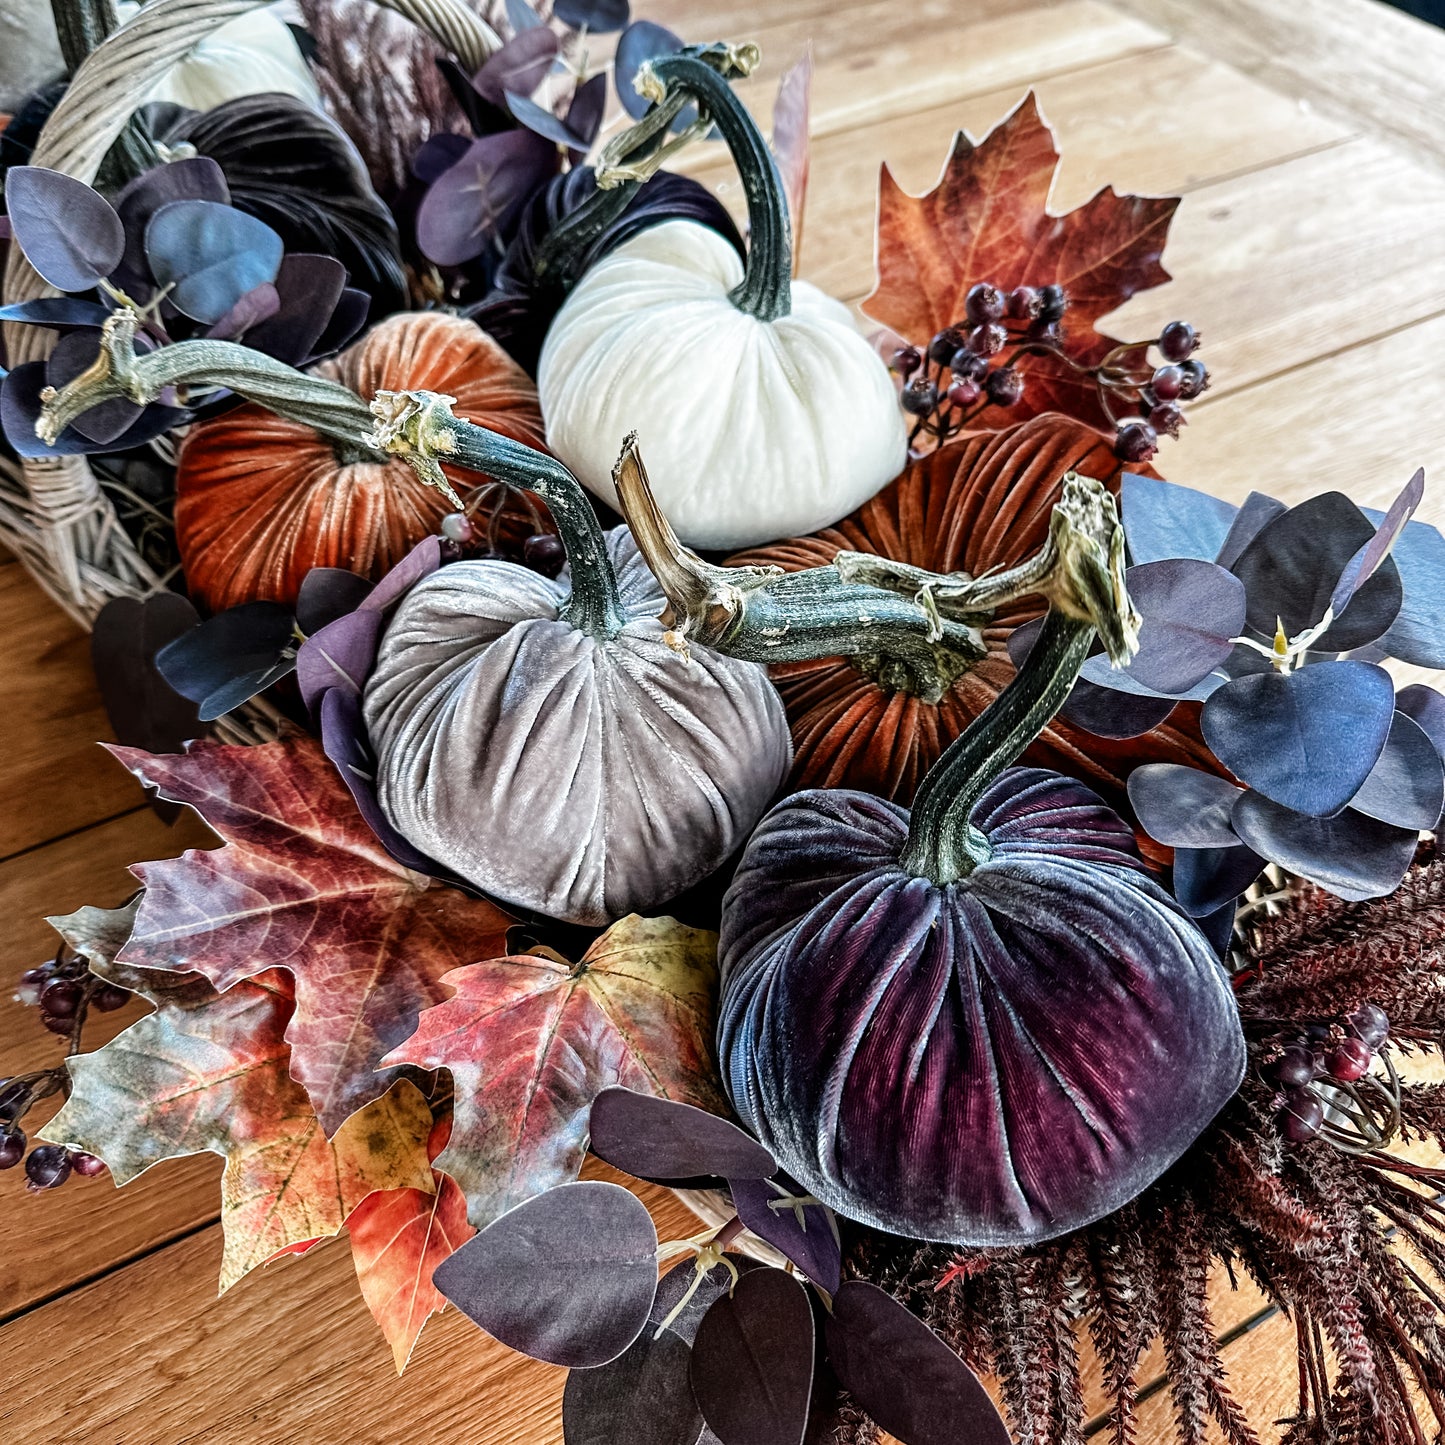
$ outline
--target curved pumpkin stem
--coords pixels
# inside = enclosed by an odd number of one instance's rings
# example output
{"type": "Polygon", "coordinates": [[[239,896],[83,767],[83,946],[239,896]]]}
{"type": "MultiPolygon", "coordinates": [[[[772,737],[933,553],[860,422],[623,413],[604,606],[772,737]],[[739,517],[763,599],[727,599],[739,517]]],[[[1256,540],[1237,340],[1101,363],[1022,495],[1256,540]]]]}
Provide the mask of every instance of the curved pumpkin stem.
{"type": "MultiPolygon", "coordinates": [[[[1051,607],[1028,659],[1010,684],[945,751],[923,779],[913,803],[908,839],[901,860],[905,868],[942,886],[963,879],[991,855],[987,841],[970,819],[981,794],[1024,752],[1067,700],[1097,632],[1115,664],[1124,664],[1137,648],[1140,620],[1124,585],[1123,535],[1114,501],[1100,483],[1069,473],[1051,521],[1050,539],[1039,556],[1015,570],[1013,585],[1048,597],[1051,607]]],[[[984,583],[996,583],[1009,575],[1002,573],[984,583]]]]}

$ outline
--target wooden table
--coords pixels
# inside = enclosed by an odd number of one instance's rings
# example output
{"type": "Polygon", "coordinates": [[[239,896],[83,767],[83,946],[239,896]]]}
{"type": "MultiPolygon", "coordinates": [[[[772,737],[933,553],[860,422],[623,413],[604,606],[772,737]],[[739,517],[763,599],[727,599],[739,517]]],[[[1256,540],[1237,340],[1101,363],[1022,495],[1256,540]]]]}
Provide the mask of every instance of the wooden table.
{"type": "MultiPolygon", "coordinates": [[[[1363,502],[1382,506],[1421,462],[1436,470],[1425,513],[1445,520],[1445,140],[1445,35],[1365,0],[715,0],[640,0],[639,11],[694,38],[756,38],[766,60],[748,95],[765,117],[777,75],[811,37],[815,48],[813,176],[802,271],[843,299],[858,300],[872,283],[872,210],[880,159],[913,191],[932,185],[956,127],[981,135],[1033,86],[1065,152],[1053,206],[1073,208],[1101,185],[1184,196],[1165,259],[1176,281],[1134,300],[1116,319],[1116,334],[1143,337],[1177,314],[1202,328],[1215,385],[1159,460],[1172,479],[1239,499],[1254,486],[1291,499],[1337,485],[1363,502]]],[[[218,1302],[217,1159],[207,1156],[157,1168],[117,1197],[106,1182],[75,1181],[50,1196],[25,1196],[17,1170],[0,1176],[0,1441],[102,1445],[412,1445],[416,1440],[531,1445],[557,1441],[560,1373],[506,1354],[453,1312],[431,1324],[401,1381],[355,1287],[344,1241],[257,1272],[218,1302]]],[[[206,841],[194,819],[167,830],[143,805],[135,784],[94,745],[107,732],[80,634],[12,562],[0,564],[0,694],[7,698],[0,782],[0,908],[7,932],[6,970],[20,971],[54,947],[42,915],[119,901],[130,889],[124,865],[206,841]]],[[[1270,1317],[1230,1345],[1231,1384],[1263,1431],[1290,1407],[1294,1386],[1293,1329],[1270,1317]]],[[[9,1070],[38,1067],[54,1055],[53,1040],[7,995],[0,999],[0,1062],[9,1070]]],[[[1144,1445],[1174,1441],[1167,1391],[1144,1406],[1144,1445]]],[[[1216,1318],[1223,1328],[1255,1320],[1260,1301],[1219,1288],[1216,1318]]],[[[728,172],[706,156],[695,169],[736,203],[728,172]]],[[[664,1238],[685,1228],[678,1206],[660,1202],[664,1238]]]]}

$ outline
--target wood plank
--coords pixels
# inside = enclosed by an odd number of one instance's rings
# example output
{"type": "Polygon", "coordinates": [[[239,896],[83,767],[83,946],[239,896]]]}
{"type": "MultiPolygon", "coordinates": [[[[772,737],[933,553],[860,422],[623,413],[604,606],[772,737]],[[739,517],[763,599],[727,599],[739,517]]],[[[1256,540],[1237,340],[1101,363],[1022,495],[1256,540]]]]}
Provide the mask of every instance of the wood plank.
{"type": "Polygon", "coordinates": [[[1121,7],[1253,75],[1281,93],[1303,99],[1323,113],[1355,121],[1378,136],[1388,137],[1428,162],[1445,165],[1445,143],[1441,127],[1441,76],[1445,74],[1445,31],[1373,0],[1314,0],[1306,6],[1270,0],[1118,0],[1121,7]]]}
{"type": "MultiPolygon", "coordinates": [[[[1041,81],[1035,88],[1044,114],[1057,134],[1062,158],[1050,205],[1057,212],[1074,208],[1105,184],[1146,195],[1190,192],[1222,176],[1233,176],[1344,141],[1349,133],[1335,122],[1307,114],[1223,66],[1203,63],[1191,53],[1173,48],[1141,59],[1127,58],[1041,81]],[[1130,94],[1128,107],[1118,105],[1120,93],[1130,94]]],[[[885,160],[902,187],[919,194],[934,185],[957,128],[980,137],[1014,108],[1026,88],[1021,84],[857,131],[822,138],[813,145],[810,189],[802,255],[802,274],[841,299],[856,300],[871,290],[878,169],[885,160]]],[[[741,214],[743,201],[734,174],[727,165],[713,165],[695,173],[741,214]]],[[[1208,271],[1207,285],[1219,286],[1221,265],[1208,271]]],[[[1176,233],[1188,223],[1187,211],[1175,223],[1176,233]]]]}
{"type": "MultiPolygon", "coordinates": [[[[142,1176],[119,1197],[109,1180],[74,1179],[50,1194],[28,1195],[22,1168],[0,1173],[0,1235],[13,1243],[0,1252],[0,1320],[185,1233],[217,1215],[219,1160],[197,1159],[142,1176]]],[[[13,969],[0,993],[0,1072],[15,1074],[53,1066],[64,1050],[61,1041],[41,1028],[35,1011],[15,1001],[9,978],[53,953],[57,939],[43,918],[90,903],[113,907],[132,893],[136,882],[126,870],[131,861],[175,855],[187,847],[212,845],[216,840],[189,810],[169,829],[146,807],[125,816],[0,864],[0,913],[7,921],[7,970],[13,969]]],[[[138,1002],[115,1014],[95,1016],[86,1029],[86,1047],[98,1047],[145,1012],[138,1002]]],[[[31,1134],[54,1112],[58,1100],[35,1111],[25,1121],[31,1134]]]]}

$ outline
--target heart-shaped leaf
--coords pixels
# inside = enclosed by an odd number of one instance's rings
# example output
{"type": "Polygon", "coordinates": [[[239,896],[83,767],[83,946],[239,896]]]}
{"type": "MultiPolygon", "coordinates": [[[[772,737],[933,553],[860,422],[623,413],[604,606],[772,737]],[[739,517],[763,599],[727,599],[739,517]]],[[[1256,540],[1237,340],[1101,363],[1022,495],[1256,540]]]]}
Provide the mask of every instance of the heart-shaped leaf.
{"type": "Polygon", "coordinates": [[[1264,526],[1287,510],[1286,505],[1263,493],[1251,491],[1237,512],[1215,560],[1218,565],[1232,570],[1240,555],[1264,526]]]}
{"type": "Polygon", "coordinates": [[[356,610],[374,590],[374,584],[366,578],[343,568],[317,567],[307,573],[298,590],[296,609],[296,621],[302,632],[309,636],[356,610]]]}
{"type": "Polygon", "coordinates": [[[1432,740],[1438,752],[1445,756],[1445,697],[1433,688],[1418,683],[1399,690],[1396,699],[1396,707],[1414,720],[1432,740]]]}
{"type": "Polygon", "coordinates": [[[607,81],[605,74],[597,74],[576,87],[568,107],[566,119],[567,129],[580,143],[573,151],[574,164],[579,164],[594,141],[600,129],[606,105],[607,81]]]}
{"type": "Polygon", "coordinates": [[[157,753],[179,752],[187,741],[203,733],[194,703],[176,691],[158,668],[158,653],[197,625],[199,615],[185,597],[165,591],[144,599],[116,598],[105,605],[95,619],[91,636],[91,661],[112,728],[121,742],[157,753]]]}
{"type": "Polygon", "coordinates": [[[778,1164],[768,1150],[733,1122],[688,1104],[616,1086],[602,1090],[593,1101],[589,1117],[589,1147],[595,1155],[636,1178],[652,1180],[680,1180],[708,1176],[758,1180],[775,1173],[778,1164]]]}
{"type": "MultiPolygon", "coordinates": [[[[684,44],[682,39],[667,27],[641,19],[628,25],[619,38],[614,59],[614,83],[619,98],[627,114],[634,120],[642,119],[653,104],[636,89],[636,81],[641,68],[651,60],[682,51],[684,44]]],[[[672,129],[679,132],[696,119],[696,107],[687,107],[672,124],[672,129]]]]}
{"type": "Polygon", "coordinates": [[[1419,468],[1394,501],[1372,537],[1348,563],[1331,596],[1330,604],[1336,617],[1342,616],[1357,592],[1378,570],[1388,556],[1423,498],[1424,484],[1424,470],[1419,468]]]}
{"type": "Polygon", "coordinates": [[[829,1361],[843,1386],[882,1429],[908,1445],[1010,1445],[1010,1434],[980,1382],[966,1364],[925,1324],[889,1294],[870,1283],[851,1279],[839,1288],[824,1327],[829,1361]]]}
{"type": "Polygon", "coordinates": [[[433,1279],[440,1292],[478,1325],[506,1345],[536,1359],[576,1368],[602,1365],[618,1357],[635,1341],[647,1322],[657,1288],[657,1235],[645,1205],[625,1188],[598,1180],[562,1184],[530,1199],[501,1215],[436,1269],[433,1279]]]}
{"type": "Polygon", "coordinates": [[[1132,562],[1136,566],[1177,557],[1213,561],[1225,543],[1238,510],[1231,504],[1213,495],[1157,479],[1125,472],[1121,486],[1121,517],[1132,562]]]}
{"type": "Polygon", "coordinates": [[[559,42],[556,33],[541,25],[520,32],[490,56],[473,78],[473,84],[478,93],[493,105],[504,109],[508,93],[530,97],[551,69],[558,54],[559,42]]]}
{"type": "Polygon", "coordinates": [[[116,196],[115,204],[126,233],[125,253],[114,279],[132,298],[142,302],[152,296],[155,286],[145,248],[146,231],[151,217],[164,206],[179,200],[205,200],[228,206],[231,201],[230,191],[220,166],[210,156],[189,156],[151,168],[127,183],[116,196]]]}
{"type": "Polygon", "coordinates": [[[1238,843],[1229,819],[1234,805],[1242,790],[1226,780],[1183,765],[1162,763],[1145,765],[1134,770],[1126,781],[1129,799],[1144,829],[1158,842],[1177,848],[1228,848],[1238,843]]]}
{"type": "Polygon", "coordinates": [[[1236,678],[1213,693],[1201,712],[1201,730],[1216,757],[1242,781],[1282,806],[1317,817],[1326,817],[1342,809],[1364,782],[1385,747],[1394,710],[1394,688],[1388,673],[1375,664],[1343,659],[1312,664],[1287,674],[1272,671],[1236,678]]]}
{"type": "Polygon", "coordinates": [[[669,1328],[658,1333],[648,1328],[617,1359],[599,1368],[571,1370],[563,1393],[562,1422],[565,1445],[611,1445],[624,1440],[630,1445],[697,1445],[705,1425],[693,1396],[689,1380],[691,1350],[687,1342],[669,1328]]]}
{"type": "Polygon", "coordinates": [[[107,443],[93,441],[74,426],[66,427],[54,444],[44,443],[35,433],[42,411],[41,394],[49,384],[46,361],[24,363],[5,374],[0,385],[0,428],[16,453],[24,458],[42,458],[103,452],[111,454],[125,451],[142,444],[189,420],[190,412],[155,404],[146,407],[137,421],[123,434],[107,443]]]}
{"type": "Polygon", "coordinates": [[[781,1270],[761,1269],[745,1275],[730,1294],[721,1294],[704,1316],[693,1345],[690,1374],[694,1396],[708,1426],[723,1445],[802,1445],[808,1421],[814,1372],[815,1334],[808,1294],[800,1283],[781,1270]]]}
{"type": "Polygon", "coordinates": [[[1237,841],[1231,845],[1201,848],[1179,848],[1175,850],[1173,870],[1173,891],[1181,907],[1196,920],[1206,919],[1234,900],[1253,883],[1265,866],[1265,859],[1237,841]]]}
{"type": "Polygon", "coordinates": [[[277,279],[284,251],[281,237],[263,222],[235,208],[206,200],[181,200],[162,206],[151,218],[145,233],[146,256],[157,283],[172,287],[168,299],[184,314],[207,325],[217,323],[248,290],[277,279]]]}
{"type": "Polygon", "coordinates": [[[841,1274],[841,1253],[836,1223],[829,1209],[818,1201],[804,1202],[805,1192],[784,1176],[776,1179],[729,1179],[729,1192],[740,1220],[753,1233],[775,1247],[809,1279],[831,1294],[837,1289],[841,1274]]]}
{"type": "Polygon", "coordinates": [[[598,33],[607,33],[621,30],[628,25],[630,7],[629,0],[554,0],[553,18],[574,29],[585,29],[598,33]]]}
{"type": "Polygon", "coordinates": [[[1128,568],[1126,584],[1142,618],[1138,651],[1123,672],[1146,688],[1172,695],[1182,695],[1209,676],[1234,651],[1234,639],[1243,631],[1246,607],[1245,589],[1236,577],[1214,563],[1192,558],[1173,558],[1128,568]]]}
{"type": "MultiPolygon", "coordinates": [[[[89,369],[99,358],[101,333],[89,328],[72,330],[59,338],[46,361],[46,382],[58,391],[89,369]]],[[[73,422],[74,429],[92,441],[103,445],[113,443],[140,420],[144,407],[123,397],[117,397],[90,408],[73,422]]]]}
{"type": "Polygon", "coordinates": [[[125,250],[125,229],[114,208],[91,187],[58,171],[32,166],[14,166],[5,174],[5,200],[14,241],[44,280],[60,291],[77,292],[89,290],[116,268],[125,250]]]}
{"type": "MultiPolygon", "coordinates": [[[[1412,521],[1404,529],[1393,550],[1392,559],[1404,583],[1404,600],[1398,616],[1380,641],[1390,656],[1421,667],[1445,668],[1445,570],[1445,539],[1435,526],[1412,521]]],[[[1374,519],[1379,514],[1367,513],[1374,519]]]]}
{"type": "Polygon", "coordinates": [[[176,692],[198,704],[201,721],[211,721],[238,706],[295,669],[295,623],[289,608],[262,600],[220,612],[168,643],[157,655],[156,662],[163,677],[176,692]]]}
{"type": "Polygon", "coordinates": [[[1394,826],[1418,831],[1436,828],[1445,800],[1445,773],[1437,747],[1422,727],[1408,715],[1397,710],[1393,717],[1387,742],[1374,768],[1350,802],[1350,809],[1394,826]]]}
{"type": "Polygon", "coordinates": [[[1384,896],[1396,889],[1415,856],[1419,833],[1380,822],[1349,809],[1328,818],[1314,818],[1284,808],[1257,793],[1248,792],[1237,803],[1233,821],[1237,832],[1254,851],[1349,902],[1384,896]]]}

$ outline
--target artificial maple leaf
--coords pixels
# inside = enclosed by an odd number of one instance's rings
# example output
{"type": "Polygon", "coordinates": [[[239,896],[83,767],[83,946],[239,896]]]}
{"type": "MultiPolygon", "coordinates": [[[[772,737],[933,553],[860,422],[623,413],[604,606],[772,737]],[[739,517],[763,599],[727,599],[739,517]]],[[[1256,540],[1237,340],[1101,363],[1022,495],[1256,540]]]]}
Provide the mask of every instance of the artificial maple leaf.
{"type": "Polygon", "coordinates": [[[503,952],[509,917],[494,905],[412,871],[392,859],[363,820],[343,781],[314,739],[297,734],[261,747],[198,742],[184,755],[153,755],[120,746],[111,749],[124,764],[168,798],[192,805],[225,843],[220,849],[189,851],[178,859],[136,865],[132,871],[146,884],[133,932],[118,961],[144,968],[198,971],[220,991],[276,967],[295,978],[296,1007],[287,1032],[293,1076],[304,1086],[329,1136],[355,1111],[385,1093],[397,1077],[397,1069],[381,1067],[384,1054],[411,1035],[421,1010],[446,997],[439,980],[451,969],[503,952]]]}
{"type": "Polygon", "coordinates": [[[781,77],[773,112],[771,145],[784,188],[792,233],[793,271],[797,274],[801,256],[810,161],[809,127],[811,103],[811,89],[814,67],[812,40],[806,43],[803,54],[781,77]]]}
{"type": "MultiPolygon", "coordinates": [[[[476,1233],[468,1222],[466,1200],[459,1186],[446,1174],[434,1170],[432,1193],[410,1188],[375,1192],[360,1203],[347,1222],[355,1267],[364,1299],[391,1347],[398,1374],[403,1372],[428,1317],[444,1309],[447,1301],[431,1282],[436,1267],[476,1233]]],[[[434,1158],[447,1143],[451,1120],[440,1120],[433,1130],[428,1153],[434,1158]]]]}
{"type": "MultiPolygon", "coordinates": [[[[925,348],[934,333],[963,321],[967,291],[984,280],[1008,291],[1019,286],[1062,285],[1070,303],[1062,324],[1064,348],[1083,367],[1096,365],[1119,343],[1096,329],[1099,319],[1137,293],[1170,279],[1160,260],[1178,198],[1121,197],[1108,186],[1071,213],[1055,217],[1046,206],[1060,154],[1031,94],[979,143],[958,131],[938,184],[921,197],[910,196],[898,186],[886,164],[881,169],[876,246],[878,279],[862,310],[915,345],[925,348]]],[[[988,407],[969,423],[980,429],[999,428],[1054,409],[1092,425],[1114,428],[1091,379],[1051,356],[1024,356],[1016,364],[1025,381],[1022,400],[1010,408],[988,407]]]]}
{"type": "Polygon", "coordinates": [[[423,1013],[415,1036],[385,1060],[450,1071],[455,1085],[454,1135],[436,1165],[462,1185],[472,1223],[480,1229],[516,1204],[576,1175],[585,1154],[590,1103],[601,1090],[615,1084],[726,1114],[714,1054],[717,935],[683,926],[671,918],[645,919],[633,914],[610,927],[575,965],[547,949],[492,960],[457,970],[444,979],[456,996],[423,1013]]]}
{"type": "Polygon", "coordinates": [[[121,1186],[163,1159],[214,1151],[227,1161],[222,1181],[223,1292],[256,1265],[337,1233],[356,1206],[375,1190],[434,1187],[425,1147],[432,1114],[420,1091],[405,1080],[352,1116],[329,1142],[304,1091],[291,1077],[285,1033],[294,1005],[291,978],[273,969],[220,993],[202,977],[107,964],[96,943],[99,910],[87,909],[72,932],[58,919],[67,942],[88,955],[92,971],[147,997],[156,1009],[99,1050],[69,1059],[73,1089],[67,1103],[43,1131],[44,1138],[98,1155],[121,1186]]]}

